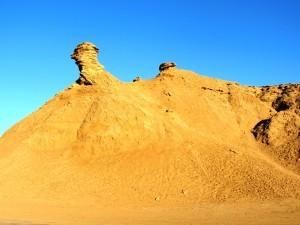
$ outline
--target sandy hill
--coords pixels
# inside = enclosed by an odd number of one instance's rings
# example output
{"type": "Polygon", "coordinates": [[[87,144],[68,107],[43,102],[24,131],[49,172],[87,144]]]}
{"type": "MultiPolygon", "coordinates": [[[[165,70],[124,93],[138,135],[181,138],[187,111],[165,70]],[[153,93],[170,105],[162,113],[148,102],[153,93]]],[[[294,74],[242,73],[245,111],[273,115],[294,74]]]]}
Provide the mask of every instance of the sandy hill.
{"type": "Polygon", "coordinates": [[[123,207],[136,206],[141,207],[194,206],[200,203],[217,203],[288,199],[300,199],[300,84],[257,87],[242,86],[236,83],[209,78],[190,71],[178,69],[174,66],[165,68],[152,80],[139,79],[131,83],[123,83],[107,72],[97,59],[98,49],[92,43],[82,43],[76,48],[72,56],[80,69],[80,77],[75,83],[57,95],[38,110],[8,130],[0,139],[0,202],[20,201],[25,202],[52,202],[68,204],[92,204],[110,207],[117,206],[123,207]]]}

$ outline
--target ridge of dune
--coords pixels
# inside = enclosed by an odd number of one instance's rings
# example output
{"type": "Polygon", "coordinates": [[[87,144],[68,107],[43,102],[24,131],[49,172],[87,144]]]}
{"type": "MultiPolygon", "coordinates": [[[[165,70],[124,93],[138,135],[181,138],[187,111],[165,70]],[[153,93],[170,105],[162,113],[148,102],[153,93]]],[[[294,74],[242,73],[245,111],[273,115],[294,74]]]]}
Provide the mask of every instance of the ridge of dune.
{"type": "Polygon", "coordinates": [[[187,70],[178,69],[174,66],[165,68],[152,80],[137,80],[131,83],[123,83],[106,71],[97,59],[98,49],[92,43],[83,43],[77,47],[72,55],[80,69],[80,77],[75,83],[58,94],[39,109],[8,130],[0,139],[0,200],[17,199],[40,201],[73,202],[88,202],[103,205],[113,205],[126,206],[133,205],[144,206],[191,205],[204,202],[231,202],[280,199],[300,199],[300,84],[289,84],[276,86],[256,87],[242,86],[237,83],[210,78],[187,70]]]}

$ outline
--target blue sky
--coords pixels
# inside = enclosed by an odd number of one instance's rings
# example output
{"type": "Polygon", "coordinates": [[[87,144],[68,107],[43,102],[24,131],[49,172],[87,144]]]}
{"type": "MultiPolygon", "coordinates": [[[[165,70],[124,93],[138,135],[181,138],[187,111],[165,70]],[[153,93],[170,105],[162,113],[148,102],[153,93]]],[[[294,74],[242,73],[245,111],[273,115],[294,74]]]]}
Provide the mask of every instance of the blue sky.
{"type": "Polygon", "coordinates": [[[210,76],[251,85],[261,85],[294,82],[300,81],[300,0],[253,0],[249,1],[213,0],[208,1],[194,0],[121,0],[117,1],[85,0],[28,0],[24,1],[0,0],[0,23],[1,33],[0,38],[1,52],[0,57],[1,81],[0,98],[1,102],[0,119],[0,134],[26,115],[35,110],[56,93],[72,83],[78,76],[78,69],[69,56],[77,44],[84,41],[91,41],[100,48],[100,59],[106,69],[123,81],[130,81],[137,75],[148,79],[158,73],[158,65],[164,61],[175,61],[179,67],[192,70],[210,76]]]}

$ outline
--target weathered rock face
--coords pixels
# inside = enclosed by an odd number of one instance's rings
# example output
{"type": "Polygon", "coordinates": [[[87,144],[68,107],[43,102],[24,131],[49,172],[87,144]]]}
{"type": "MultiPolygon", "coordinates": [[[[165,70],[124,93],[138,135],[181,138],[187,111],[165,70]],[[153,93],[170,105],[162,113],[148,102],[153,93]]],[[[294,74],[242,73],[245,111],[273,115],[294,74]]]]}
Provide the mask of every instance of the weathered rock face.
{"type": "Polygon", "coordinates": [[[88,85],[92,85],[97,83],[97,80],[99,80],[102,72],[104,71],[104,66],[99,63],[97,57],[98,57],[99,49],[93,44],[88,42],[84,42],[80,44],[76,47],[76,48],[71,56],[71,58],[75,60],[77,65],[78,65],[80,72],[80,77],[76,82],[79,84],[88,85]]]}
{"type": "Polygon", "coordinates": [[[270,117],[262,120],[256,124],[252,131],[256,139],[264,144],[268,152],[280,161],[286,166],[295,171],[299,174],[300,172],[300,100],[300,84],[285,84],[287,85],[271,86],[266,86],[262,88],[260,93],[258,96],[261,100],[270,104],[274,110],[270,117]]]}
{"type": "Polygon", "coordinates": [[[160,72],[172,67],[176,67],[176,64],[173,62],[167,62],[160,64],[159,69],[160,72]]]}

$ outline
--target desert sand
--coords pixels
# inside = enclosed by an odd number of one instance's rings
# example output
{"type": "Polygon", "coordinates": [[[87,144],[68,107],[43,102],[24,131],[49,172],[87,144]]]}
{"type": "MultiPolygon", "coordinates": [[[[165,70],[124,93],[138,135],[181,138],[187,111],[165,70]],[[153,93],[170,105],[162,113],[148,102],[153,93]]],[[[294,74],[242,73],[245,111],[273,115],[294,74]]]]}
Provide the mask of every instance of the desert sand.
{"type": "Polygon", "coordinates": [[[286,84],[260,87],[244,86],[237,83],[212,78],[173,66],[165,68],[150,80],[137,79],[130,83],[122,82],[105,70],[103,65],[98,62],[98,49],[92,43],[83,43],[77,46],[72,56],[80,70],[79,80],[58,94],[39,109],[9,129],[0,139],[0,220],[4,223],[29,224],[33,223],[54,224],[227,224],[300,224],[300,84],[286,84]]]}

